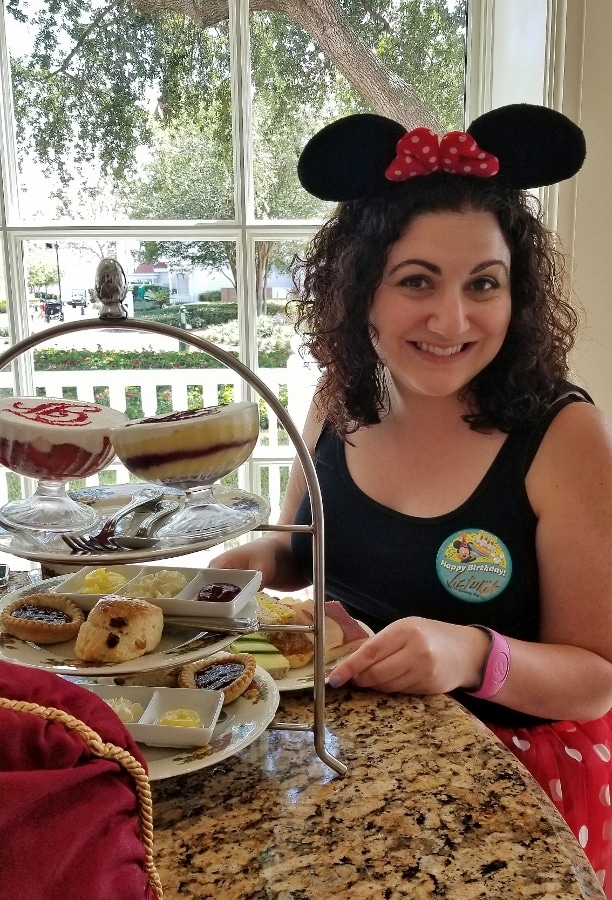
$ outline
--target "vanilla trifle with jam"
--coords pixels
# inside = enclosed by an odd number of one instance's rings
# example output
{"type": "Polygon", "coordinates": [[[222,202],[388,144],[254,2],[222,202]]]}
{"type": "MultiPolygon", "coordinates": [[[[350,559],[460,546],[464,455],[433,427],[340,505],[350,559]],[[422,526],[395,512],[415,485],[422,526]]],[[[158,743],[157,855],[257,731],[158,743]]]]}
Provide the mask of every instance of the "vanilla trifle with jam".
{"type": "Polygon", "coordinates": [[[249,521],[252,514],[225,506],[216,499],[210,487],[221,478],[238,468],[253,452],[259,433],[259,410],[256,402],[237,402],[225,405],[173,412],[135,420],[113,430],[111,436],[117,455],[129,471],[144,480],[181,489],[187,492],[184,510],[171,518],[156,534],[162,538],[171,538],[189,534],[222,533],[249,521]]]}
{"type": "Polygon", "coordinates": [[[239,402],[225,405],[173,412],[139,419],[113,430],[111,438],[118,456],[129,471],[145,480],[187,489],[211,484],[238,467],[249,457],[255,446],[259,431],[259,416],[257,403],[239,402]]]}

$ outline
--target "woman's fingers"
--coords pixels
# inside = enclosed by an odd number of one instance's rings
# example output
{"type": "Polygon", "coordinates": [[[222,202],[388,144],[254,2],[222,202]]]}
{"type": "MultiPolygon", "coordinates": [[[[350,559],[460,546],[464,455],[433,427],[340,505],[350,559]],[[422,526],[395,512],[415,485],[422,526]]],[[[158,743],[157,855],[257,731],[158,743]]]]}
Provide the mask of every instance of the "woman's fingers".
{"type": "Polygon", "coordinates": [[[480,662],[486,651],[486,639],[477,630],[417,617],[411,617],[394,622],[369,640],[330,673],[329,682],[333,688],[351,681],[359,687],[371,687],[385,691],[400,691],[424,694],[446,692],[464,684],[477,683],[480,662]],[[472,672],[470,667],[472,659],[477,661],[472,672]],[[477,641],[482,641],[482,645],[474,646],[477,641]]]}
{"type": "Polygon", "coordinates": [[[399,629],[388,627],[368,640],[358,649],[332,671],[329,678],[329,682],[332,687],[337,687],[351,680],[362,686],[372,686],[378,683],[377,679],[380,674],[388,672],[393,678],[408,668],[404,639],[399,629]]]}
{"type": "Polygon", "coordinates": [[[265,548],[258,546],[257,541],[253,543],[224,552],[210,561],[209,568],[230,569],[255,570],[262,571],[262,585],[266,584],[273,574],[274,570],[274,564],[273,555],[265,548]]]}

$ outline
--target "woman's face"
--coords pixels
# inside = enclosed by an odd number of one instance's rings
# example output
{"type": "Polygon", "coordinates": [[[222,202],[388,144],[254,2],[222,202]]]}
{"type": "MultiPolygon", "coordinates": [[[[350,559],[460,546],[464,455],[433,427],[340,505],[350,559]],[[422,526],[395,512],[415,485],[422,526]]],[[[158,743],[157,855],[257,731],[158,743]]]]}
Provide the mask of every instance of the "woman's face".
{"type": "Polygon", "coordinates": [[[510,251],[494,215],[486,212],[467,211],[424,214],[416,218],[389,251],[381,282],[373,296],[369,319],[379,335],[373,341],[379,357],[388,369],[398,391],[438,397],[456,394],[493,360],[502,346],[509,324],[511,312],[510,277],[510,251]]]}

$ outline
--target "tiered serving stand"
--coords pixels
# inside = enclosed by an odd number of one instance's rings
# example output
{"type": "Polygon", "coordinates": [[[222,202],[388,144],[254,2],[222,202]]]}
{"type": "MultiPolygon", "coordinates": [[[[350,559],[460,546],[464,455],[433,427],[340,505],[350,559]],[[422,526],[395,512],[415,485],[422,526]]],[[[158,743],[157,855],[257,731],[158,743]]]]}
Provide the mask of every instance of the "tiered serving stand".
{"type": "MultiPolygon", "coordinates": [[[[251,530],[298,532],[311,533],[313,542],[313,583],[314,621],[312,626],[266,626],[266,630],[309,631],[314,635],[314,697],[312,726],[295,723],[273,723],[270,728],[313,732],[315,750],[320,759],[339,774],[344,775],[348,768],[327,751],[325,744],[325,693],[324,528],[322,499],[314,465],[308,449],[293,421],[278,399],[261,379],[249,368],[216,345],[185,330],[165,324],[129,318],[123,302],[128,288],[123,270],[116,260],[108,258],[101,261],[96,271],[96,294],[103,305],[98,318],[60,324],[22,340],[0,355],[0,370],[24,353],[43,343],[68,333],[98,329],[146,331],[170,337],[204,351],[236,372],[268,403],[289,435],[303,469],[311,504],[313,521],[311,526],[259,524],[254,530],[247,525],[240,532],[232,531],[233,537],[251,530]]],[[[144,561],[154,558],[147,549],[140,551],[118,552],[112,556],[112,563],[144,561]]],[[[66,555],[53,554],[53,563],[69,567],[86,558],[73,555],[66,549],[66,555]]],[[[204,548],[187,543],[169,548],[169,556],[184,555],[204,548]]],[[[26,558],[43,562],[50,562],[48,554],[34,546],[26,558]]],[[[207,547],[228,539],[223,534],[218,540],[207,542],[207,547]]],[[[87,560],[95,563],[99,560],[92,555],[87,560]]],[[[155,558],[159,558],[159,550],[155,550],[155,558]]]]}

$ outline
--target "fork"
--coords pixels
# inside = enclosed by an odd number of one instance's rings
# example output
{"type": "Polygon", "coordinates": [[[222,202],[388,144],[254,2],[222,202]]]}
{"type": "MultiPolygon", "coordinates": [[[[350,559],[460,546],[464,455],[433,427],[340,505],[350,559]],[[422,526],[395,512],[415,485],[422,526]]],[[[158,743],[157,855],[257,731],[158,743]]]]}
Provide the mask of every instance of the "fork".
{"type": "Polygon", "coordinates": [[[150,487],[142,490],[128,504],[121,508],[106,521],[98,532],[79,535],[61,535],[63,541],[70,547],[73,552],[96,552],[117,551],[117,546],[110,541],[121,519],[127,515],[137,510],[153,507],[159,502],[164,493],[164,489],[160,487],[150,487]]]}

